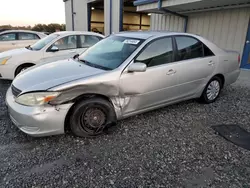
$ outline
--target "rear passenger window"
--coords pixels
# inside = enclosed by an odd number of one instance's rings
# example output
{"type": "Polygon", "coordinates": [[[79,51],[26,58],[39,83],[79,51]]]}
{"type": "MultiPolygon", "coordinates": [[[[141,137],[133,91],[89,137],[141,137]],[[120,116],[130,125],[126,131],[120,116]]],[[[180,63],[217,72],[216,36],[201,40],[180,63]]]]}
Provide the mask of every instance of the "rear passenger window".
{"type": "Polygon", "coordinates": [[[203,57],[203,43],[193,38],[184,36],[180,36],[178,37],[174,37],[176,38],[177,48],[177,60],[179,61],[191,59],[196,58],[203,57]]]}
{"type": "Polygon", "coordinates": [[[146,64],[148,66],[146,67],[151,67],[169,63],[173,62],[173,53],[172,40],[169,36],[168,38],[159,39],[153,42],[146,46],[146,47],[139,55],[136,59],[136,62],[141,62],[146,64]]]}
{"type": "Polygon", "coordinates": [[[214,56],[214,53],[204,44],[203,43],[204,53],[204,57],[214,56]]]}

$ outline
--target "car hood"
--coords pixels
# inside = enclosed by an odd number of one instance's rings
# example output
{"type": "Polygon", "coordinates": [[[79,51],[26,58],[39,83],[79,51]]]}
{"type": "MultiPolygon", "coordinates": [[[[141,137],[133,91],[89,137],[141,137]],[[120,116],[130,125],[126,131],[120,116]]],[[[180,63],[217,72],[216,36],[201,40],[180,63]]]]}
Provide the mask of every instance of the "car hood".
{"type": "Polygon", "coordinates": [[[18,48],[20,49],[16,49],[5,51],[0,53],[0,58],[11,56],[18,55],[20,54],[32,52],[31,50],[24,48],[18,48]]]}
{"type": "Polygon", "coordinates": [[[17,88],[22,91],[22,93],[33,91],[44,91],[56,86],[75,80],[88,77],[106,72],[107,71],[88,66],[80,62],[76,61],[72,59],[66,59],[68,60],[63,60],[50,63],[47,63],[40,65],[35,66],[28,69],[19,75],[14,79],[12,84],[17,88]]]}

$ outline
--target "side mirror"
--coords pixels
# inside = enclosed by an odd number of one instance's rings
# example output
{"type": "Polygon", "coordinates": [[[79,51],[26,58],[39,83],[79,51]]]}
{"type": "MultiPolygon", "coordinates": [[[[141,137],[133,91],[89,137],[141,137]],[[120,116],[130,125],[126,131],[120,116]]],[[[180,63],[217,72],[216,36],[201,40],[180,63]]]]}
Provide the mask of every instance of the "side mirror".
{"type": "Polygon", "coordinates": [[[74,59],[80,58],[78,57],[81,55],[77,54],[73,56],[73,60],[74,59]]]}
{"type": "Polygon", "coordinates": [[[128,68],[128,72],[145,72],[147,67],[146,64],[142,63],[137,62],[139,63],[134,62],[136,63],[132,63],[128,68]]]}
{"type": "Polygon", "coordinates": [[[53,46],[50,48],[50,52],[55,52],[59,51],[59,48],[57,46],[53,46]]]}

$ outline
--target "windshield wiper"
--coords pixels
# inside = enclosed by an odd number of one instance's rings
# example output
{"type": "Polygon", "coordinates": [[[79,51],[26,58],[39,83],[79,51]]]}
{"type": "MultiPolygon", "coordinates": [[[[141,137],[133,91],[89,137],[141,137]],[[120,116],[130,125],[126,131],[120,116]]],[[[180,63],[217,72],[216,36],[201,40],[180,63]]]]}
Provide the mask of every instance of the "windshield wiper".
{"type": "Polygon", "coordinates": [[[105,70],[113,70],[110,68],[99,65],[91,63],[85,60],[80,60],[80,61],[89,66],[100,69],[105,70]]]}

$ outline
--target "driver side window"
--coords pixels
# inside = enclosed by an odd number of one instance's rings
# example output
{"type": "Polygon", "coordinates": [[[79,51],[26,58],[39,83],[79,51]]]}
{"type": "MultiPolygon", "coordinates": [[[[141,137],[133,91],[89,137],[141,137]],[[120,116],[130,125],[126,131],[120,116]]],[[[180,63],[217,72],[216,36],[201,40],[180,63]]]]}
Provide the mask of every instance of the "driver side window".
{"type": "Polygon", "coordinates": [[[62,50],[76,49],[77,47],[77,39],[76,35],[71,35],[73,36],[68,36],[60,39],[55,42],[52,46],[54,46],[58,47],[59,51],[62,50]]]}
{"type": "Polygon", "coordinates": [[[90,35],[80,35],[80,47],[83,48],[88,48],[92,46],[101,40],[96,36],[90,35]]]}
{"type": "Polygon", "coordinates": [[[144,49],[139,55],[136,59],[136,62],[146,63],[147,67],[151,67],[169,63],[173,62],[174,58],[174,53],[172,43],[172,38],[170,37],[166,37],[168,38],[164,38],[158,39],[154,41],[147,45],[144,49]]]}

